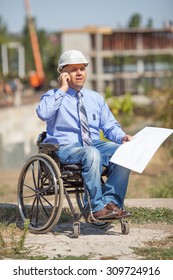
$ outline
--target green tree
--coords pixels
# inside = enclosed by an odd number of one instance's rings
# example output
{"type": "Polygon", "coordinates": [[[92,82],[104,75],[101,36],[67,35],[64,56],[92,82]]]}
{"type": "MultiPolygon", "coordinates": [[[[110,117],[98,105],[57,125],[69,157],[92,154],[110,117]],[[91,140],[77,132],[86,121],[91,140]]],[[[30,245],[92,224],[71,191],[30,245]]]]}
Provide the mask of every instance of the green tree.
{"type": "Polygon", "coordinates": [[[61,49],[59,45],[57,48],[49,48],[50,52],[49,50],[49,55],[47,55],[46,68],[46,73],[48,74],[46,74],[49,80],[50,80],[54,79],[53,80],[57,79],[57,78],[59,74],[57,72],[58,57],[60,56],[61,49]]]}
{"type": "Polygon", "coordinates": [[[34,60],[33,55],[31,43],[29,31],[28,22],[26,18],[25,24],[23,28],[22,34],[22,38],[21,41],[25,49],[25,57],[26,69],[26,73],[27,73],[31,70],[35,70],[34,60]]]}
{"type": "Polygon", "coordinates": [[[152,28],[153,26],[153,20],[150,18],[149,17],[146,27],[148,28],[152,28]]]}
{"type": "Polygon", "coordinates": [[[141,15],[136,13],[137,14],[132,15],[132,16],[129,21],[128,26],[130,28],[137,28],[141,27],[141,15]]]}
{"type": "Polygon", "coordinates": [[[3,21],[2,17],[0,15],[0,44],[4,43],[8,41],[7,28],[7,27],[3,21]]]}

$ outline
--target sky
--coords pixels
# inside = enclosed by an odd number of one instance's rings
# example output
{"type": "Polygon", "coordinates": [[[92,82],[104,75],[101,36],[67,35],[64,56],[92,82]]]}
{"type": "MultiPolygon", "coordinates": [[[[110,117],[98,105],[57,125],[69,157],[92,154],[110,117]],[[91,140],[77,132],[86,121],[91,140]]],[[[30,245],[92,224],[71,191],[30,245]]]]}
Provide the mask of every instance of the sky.
{"type": "MultiPolygon", "coordinates": [[[[44,29],[49,32],[60,31],[71,28],[81,28],[92,25],[97,26],[107,26],[114,29],[127,27],[129,20],[133,14],[137,13],[141,15],[143,28],[146,25],[149,18],[153,19],[153,24],[154,28],[162,28],[164,22],[173,21],[173,0],[84,0],[30,0],[31,13],[36,19],[36,25],[38,29],[44,29]]],[[[26,14],[25,7],[25,0],[0,0],[0,15],[4,23],[7,25],[8,31],[16,33],[21,32],[24,26],[26,14]]]]}

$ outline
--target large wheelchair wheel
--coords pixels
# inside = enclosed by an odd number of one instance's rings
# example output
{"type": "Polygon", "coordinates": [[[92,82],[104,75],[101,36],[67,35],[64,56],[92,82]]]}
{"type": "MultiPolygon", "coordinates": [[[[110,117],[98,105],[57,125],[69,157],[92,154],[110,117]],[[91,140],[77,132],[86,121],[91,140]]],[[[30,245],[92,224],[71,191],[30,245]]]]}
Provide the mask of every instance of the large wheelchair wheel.
{"type": "MultiPolygon", "coordinates": [[[[81,213],[83,211],[85,203],[84,205],[84,194],[82,193],[76,193],[75,196],[76,196],[76,200],[78,207],[81,213]]],[[[91,222],[91,225],[97,228],[105,228],[112,223],[110,222],[112,221],[99,221],[95,222],[91,222]]],[[[89,215],[89,213],[84,213],[84,215],[83,215],[86,220],[87,220],[87,215],[89,215]]]]}
{"type": "Polygon", "coordinates": [[[63,187],[63,182],[61,178],[61,174],[59,169],[55,161],[49,156],[45,154],[39,154],[34,156],[33,156],[26,162],[21,171],[18,182],[18,205],[21,217],[23,221],[29,220],[29,230],[34,233],[45,233],[51,230],[58,221],[60,217],[62,210],[64,192],[63,187]]]}

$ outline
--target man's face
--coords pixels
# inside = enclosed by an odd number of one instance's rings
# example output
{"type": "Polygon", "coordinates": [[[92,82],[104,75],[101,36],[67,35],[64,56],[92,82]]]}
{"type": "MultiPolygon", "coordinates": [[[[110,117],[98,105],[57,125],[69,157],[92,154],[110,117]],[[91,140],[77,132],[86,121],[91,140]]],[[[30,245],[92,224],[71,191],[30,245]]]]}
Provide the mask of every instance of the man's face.
{"type": "Polygon", "coordinates": [[[77,90],[81,89],[83,86],[86,80],[86,72],[85,65],[83,64],[75,64],[71,65],[68,65],[64,67],[62,72],[67,72],[69,74],[70,78],[68,81],[69,86],[77,90]]]}

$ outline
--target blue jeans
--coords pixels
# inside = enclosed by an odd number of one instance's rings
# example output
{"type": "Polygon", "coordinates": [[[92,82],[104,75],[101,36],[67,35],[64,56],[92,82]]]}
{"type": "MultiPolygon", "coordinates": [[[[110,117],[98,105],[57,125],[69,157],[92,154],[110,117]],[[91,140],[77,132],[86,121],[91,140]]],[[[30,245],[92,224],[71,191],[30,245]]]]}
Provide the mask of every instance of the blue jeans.
{"type": "Polygon", "coordinates": [[[58,157],[63,164],[82,164],[82,175],[84,182],[85,186],[88,190],[91,202],[93,212],[99,211],[107,204],[111,202],[115,203],[121,208],[123,204],[126,193],[130,171],[130,170],[121,166],[114,164],[109,161],[111,157],[119,146],[120,145],[113,142],[106,142],[99,140],[94,140],[92,146],[83,147],[80,142],[75,143],[67,145],[62,145],[57,152],[58,157]],[[102,167],[103,165],[108,167],[108,177],[103,187],[101,184],[101,179],[102,167]]]}

